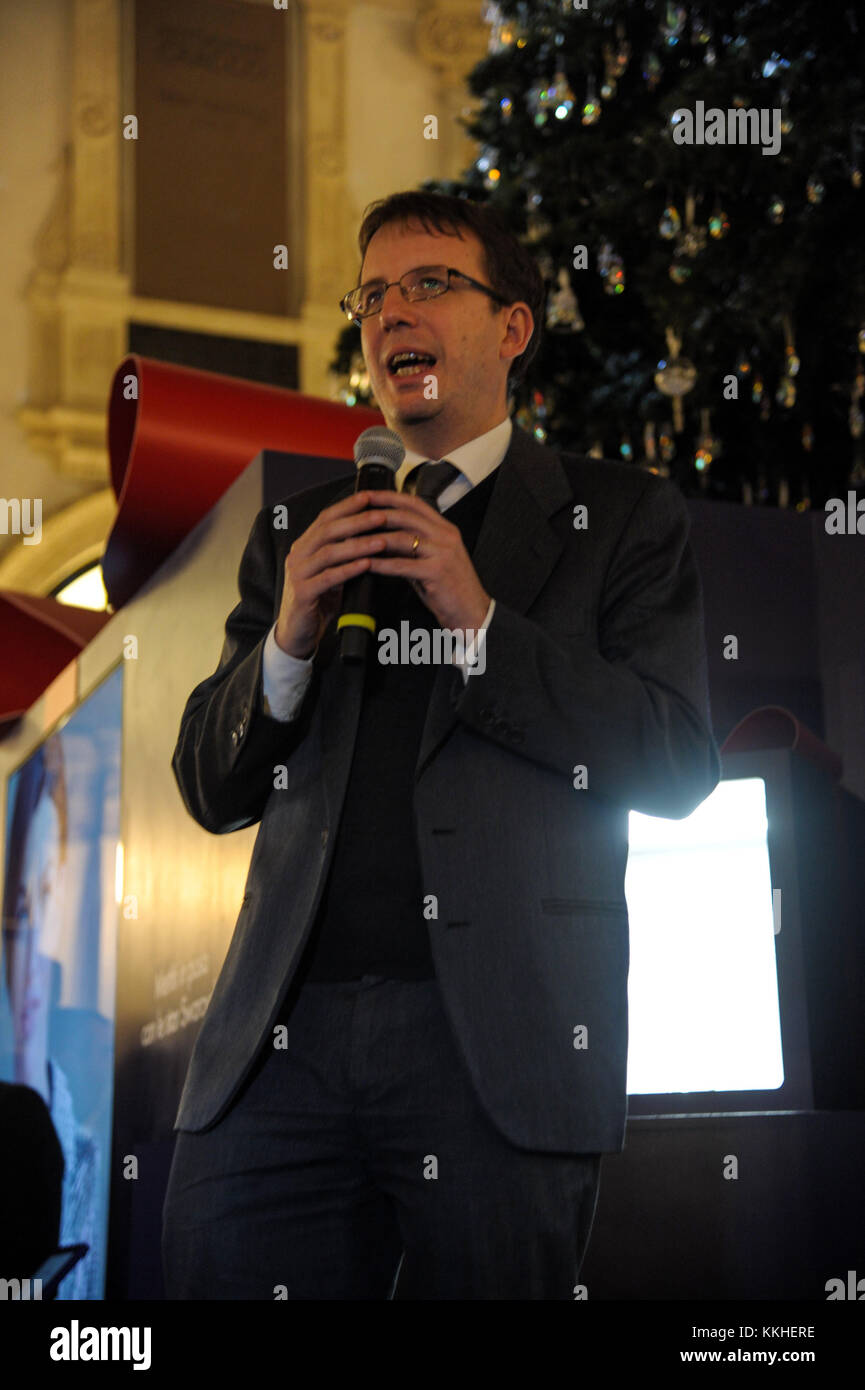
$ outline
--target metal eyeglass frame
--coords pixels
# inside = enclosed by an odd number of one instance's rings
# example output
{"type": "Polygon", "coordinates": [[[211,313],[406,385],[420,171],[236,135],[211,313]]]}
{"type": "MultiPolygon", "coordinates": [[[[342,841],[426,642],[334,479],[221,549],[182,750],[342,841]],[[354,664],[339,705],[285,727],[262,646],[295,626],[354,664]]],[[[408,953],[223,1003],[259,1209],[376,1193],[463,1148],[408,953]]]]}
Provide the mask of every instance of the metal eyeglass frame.
{"type": "Polygon", "coordinates": [[[373,316],[381,311],[387,289],[398,285],[402,295],[407,302],[420,302],[441,296],[452,288],[450,281],[452,276],[456,276],[473,287],[483,292],[502,305],[506,305],[508,301],[488,286],[484,285],[456,268],[441,265],[414,267],[394,282],[369,281],[355,287],[342,298],[339,306],[350,322],[359,325],[362,320],[373,316]],[[437,273],[444,272],[448,280],[436,293],[410,296],[402,282],[410,276],[417,276],[420,272],[437,273]],[[362,315],[352,311],[348,304],[350,297],[358,291],[371,286],[381,286],[382,298],[378,308],[362,315]]]}

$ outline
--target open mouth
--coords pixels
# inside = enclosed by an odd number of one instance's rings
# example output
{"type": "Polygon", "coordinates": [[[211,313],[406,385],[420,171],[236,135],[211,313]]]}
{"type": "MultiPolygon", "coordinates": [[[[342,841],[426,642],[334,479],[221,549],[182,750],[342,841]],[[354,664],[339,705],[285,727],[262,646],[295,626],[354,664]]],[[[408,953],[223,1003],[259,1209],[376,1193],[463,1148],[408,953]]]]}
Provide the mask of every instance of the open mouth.
{"type": "Polygon", "coordinates": [[[394,353],[387,359],[387,368],[390,375],[397,377],[408,377],[422,373],[435,364],[436,358],[432,355],[412,350],[402,350],[394,353]]]}

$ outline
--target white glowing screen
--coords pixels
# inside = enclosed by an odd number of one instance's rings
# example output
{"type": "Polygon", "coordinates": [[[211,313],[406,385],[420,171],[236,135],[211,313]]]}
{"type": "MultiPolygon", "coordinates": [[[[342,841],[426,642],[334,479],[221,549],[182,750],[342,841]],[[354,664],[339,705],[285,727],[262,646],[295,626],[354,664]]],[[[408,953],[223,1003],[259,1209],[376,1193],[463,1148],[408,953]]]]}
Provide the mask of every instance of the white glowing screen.
{"type": "Polygon", "coordinates": [[[784,925],[777,899],[774,906],[768,853],[765,784],[761,777],[723,781],[689,818],[677,821],[629,813],[629,859],[625,882],[630,924],[628,1092],[632,1094],[777,1089],[784,1080],[775,949],[775,929],[784,925]]]}

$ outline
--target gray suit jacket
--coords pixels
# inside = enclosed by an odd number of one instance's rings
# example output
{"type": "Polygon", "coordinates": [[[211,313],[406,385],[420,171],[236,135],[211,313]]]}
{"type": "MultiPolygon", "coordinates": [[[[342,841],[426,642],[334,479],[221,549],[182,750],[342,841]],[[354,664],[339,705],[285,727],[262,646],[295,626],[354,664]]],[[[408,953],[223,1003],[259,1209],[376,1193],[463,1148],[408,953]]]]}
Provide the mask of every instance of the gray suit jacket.
{"type": "MultiPolygon", "coordinates": [[[[520,1147],[563,1152],[615,1152],[623,1147],[626,1109],[628,922],[624,892],[628,809],[677,819],[686,816],[712,791],[719,778],[719,755],[710,730],[700,581],[690,544],[688,510],[675,486],[633,466],[556,453],[515,426],[471,560],[497,607],[486,637],[486,671],[467,680],[449,665],[436,672],[415,773],[414,812],[425,893],[437,898],[437,916],[427,922],[442,999],[481,1104],[502,1135],[520,1147]],[[587,526],[577,530],[574,509],[587,508],[587,526]],[[577,765],[587,768],[587,787],[575,787],[577,765]]],[[[260,821],[239,918],[191,1059],[175,1127],[201,1131],[223,1116],[271,1031],[307,940],[327,875],[352,759],[361,699],[361,671],[340,665],[333,623],[321,642],[299,719],[283,724],[263,713],[262,644],[279,611],[285,554],[323,507],[352,491],[353,478],[317,486],[287,499],[290,526],[274,530],[270,508],[258,512],[239,570],[240,601],[228,618],[219,668],[192,691],[183,715],[172,765],[187,809],[204,828],[218,835],[260,821]],[[287,785],[274,789],[275,766],[287,768],[287,785]]]]}

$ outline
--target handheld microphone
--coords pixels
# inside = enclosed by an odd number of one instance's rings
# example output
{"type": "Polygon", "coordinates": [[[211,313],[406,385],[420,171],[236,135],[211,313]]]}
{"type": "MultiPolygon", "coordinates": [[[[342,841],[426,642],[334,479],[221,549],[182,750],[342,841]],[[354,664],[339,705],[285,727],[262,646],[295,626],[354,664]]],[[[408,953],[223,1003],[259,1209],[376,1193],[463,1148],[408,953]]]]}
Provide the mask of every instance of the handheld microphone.
{"type": "MultiPolygon", "coordinates": [[[[340,639],[340,658],[343,663],[359,663],[365,659],[371,638],[376,633],[375,598],[377,576],[367,571],[344,583],[341,611],[336,624],[340,639]]],[[[355,492],[367,490],[395,490],[395,476],[405,456],[405,448],[397,433],[380,426],[367,429],[360,434],[354,445],[354,454],[357,470],[355,492]]]]}

